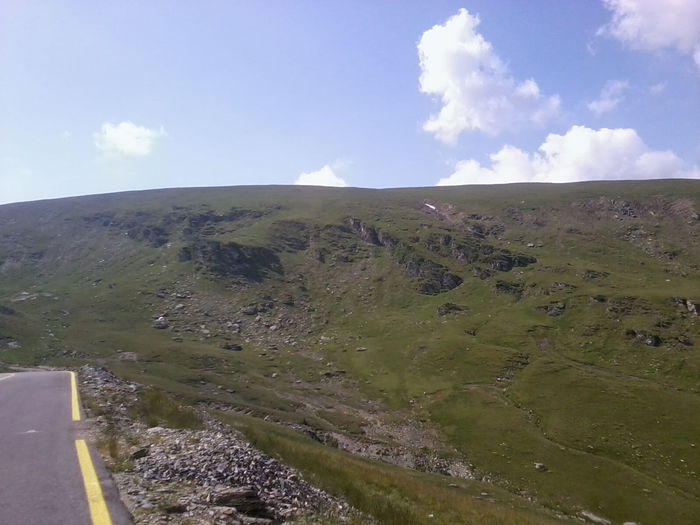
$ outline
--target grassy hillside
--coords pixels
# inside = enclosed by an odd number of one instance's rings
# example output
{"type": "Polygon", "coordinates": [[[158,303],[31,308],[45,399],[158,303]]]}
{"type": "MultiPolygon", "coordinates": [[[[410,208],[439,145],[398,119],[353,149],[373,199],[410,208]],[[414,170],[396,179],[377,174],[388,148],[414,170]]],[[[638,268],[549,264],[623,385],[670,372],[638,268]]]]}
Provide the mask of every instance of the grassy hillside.
{"type": "MultiPolygon", "coordinates": [[[[262,440],[263,431],[250,422],[265,417],[323,442],[330,455],[333,446],[432,473],[462,473],[494,488],[496,507],[472,499],[476,513],[515,505],[535,520],[591,513],[615,522],[695,524],[700,513],[700,358],[698,315],[700,308],[700,183],[695,180],[379,190],[290,187],[242,187],[135,192],[0,206],[0,362],[76,367],[94,361],[124,377],[156,386],[186,400],[228,413],[254,416],[246,425],[266,447],[302,464],[311,476],[324,461],[322,453],[310,453],[280,426],[278,437],[262,440]]],[[[462,481],[445,489],[443,478],[421,474],[420,483],[434,484],[437,499],[410,511],[427,517],[429,508],[448,508],[455,489],[471,497],[462,481]]],[[[379,493],[414,500],[408,482],[379,488],[379,493]]],[[[455,522],[437,512],[425,522],[455,522]]],[[[339,482],[337,491],[357,490],[339,482]]]]}

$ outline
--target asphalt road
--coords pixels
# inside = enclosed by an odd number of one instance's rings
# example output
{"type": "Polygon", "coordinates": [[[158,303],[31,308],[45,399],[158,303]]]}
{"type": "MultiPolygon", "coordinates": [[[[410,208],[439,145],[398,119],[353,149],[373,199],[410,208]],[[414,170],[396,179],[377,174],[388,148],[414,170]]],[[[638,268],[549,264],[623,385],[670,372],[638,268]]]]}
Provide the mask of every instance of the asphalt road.
{"type": "Polygon", "coordinates": [[[40,372],[0,373],[0,525],[122,525],[131,524],[128,513],[119,500],[117,492],[100,459],[94,451],[83,454],[82,467],[77,450],[76,441],[81,440],[81,421],[74,421],[70,372],[40,372]],[[85,462],[93,464],[95,477],[86,476],[85,462]],[[88,504],[88,493],[93,503],[88,504]],[[91,488],[86,488],[86,478],[91,488]]]}

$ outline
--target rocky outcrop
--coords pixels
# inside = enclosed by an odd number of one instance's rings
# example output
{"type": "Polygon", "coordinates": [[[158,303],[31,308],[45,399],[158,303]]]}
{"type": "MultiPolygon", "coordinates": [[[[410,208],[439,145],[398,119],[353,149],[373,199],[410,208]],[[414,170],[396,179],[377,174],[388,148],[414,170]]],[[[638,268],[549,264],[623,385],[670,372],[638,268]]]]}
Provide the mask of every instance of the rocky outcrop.
{"type": "Polygon", "coordinates": [[[528,255],[516,254],[504,249],[500,249],[473,237],[463,237],[459,239],[449,234],[442,234],[434,233],[429,235],[424,244],[427,249],[444,257],[450,257],[463,264],[473,264],[479,262],[491,269],[504,272],[510,271],[516,267],[523,267],[538,262],[536,258],[528,255]]]}
{"type": "Polygon", "coordinates": [[[502,280],[498,280],[495,285],[495,291],[500,294],[506,294],[511,295],[519,299],[522,295],[523,291],[523,285],[520,283],[506,281],[502,280]]]}
{"type": "Polygon", "coordinates": [[[452,303],[444,303],[438,307],[437,312],[438,316],[446,316],[451,314],[455,314],[465,312],[466,312],[470,309],[467,306],[459,305],[452,303]]]}
{"type": "Polygon", "coordinates": [[[145,212],[138,212],[125,216],[117,217],[114,213],[100,212],[95,214],[82,217],[83,223],[92,227],[97,226],[109,228],[120,232],[130,239],[146,243],[154,247],[159,247],[165,245],[169,240],[169,232],[160,224],[158,219],[145,212]]]}
{"type": "Polygon", "coordinates": [[[600,271],[594,270],[589,269],[584,271],[583,276],[582,274],[583,279],[588,280],[601,279],[609,276],[609,273],[604,271],[600,271]]]}
{"type": "Polygon", "coordinates": [[[189,210],[184,210],[170,214],[167,219],[170,223],[182,225],[182,231],[184,235],[189,237],[198,236],[206,236],[218,233],[216,226],[221,223],[229,223],[238,222],[246,220],[250,221],[255,220],[265,215],[265,211],[239,208],[231,208],[228,212],[219,214],[211,210],[196,212],[189,210]]]}
{"type": "Polygon", "coordinates": [[[207,272],[219,277],[241,277],[254,281],[261,281],[269,272],[282,273],[282,265],[276,254],[268,248],[248,246],[230,242],[226,243],[218,241],[201,239],[188,246],[182,248],[179,255],[180,261],[192,261],[198,270],[207,272]]]}
{"type": "Polygon", "coordinates": [[[687,313],[694,316],[698,315],[700,311],[700,302],[694,301],[686,298],[682,298],[674,297],[671,303],[680,308],[682,312],[687,313]]]}
{"type": "Polygon", "coordinates": [[[625,331],[625,335],[629,338],[633,339],[648,346],[657,347],[661,345],[663,341],[659,335],[655,334],[645,331],[637,331],[630,329],[625,331]]]}
{"type": "Polygon", "coordinates": [[[560,301],[556,301],[550,303],[546,305],[538,306],[536,309],[543,312],[550,317],[556,317],[561,316],[564,312],[566,308],[566,304],[560,301]]]}
{"type": "Polygon", "coordinates": [[[463,279],[451,272],[446,267],[419,254],[410,244],[400,241],[390,234],[377,229],[356,218],[349,218],[348,222],[353,231],[365,242],[387,249],[395,260],[405,271],[409,278],[418,280],[418,291],[425,295],[436,295],[453,289],[462,284],[463,279]]]}
{"type": "Polygon", "coordinates": [[[414,253],[407,253],[400,256],[398,259],[399,264],[403,266],[408,276],[419,280],[418,291],[425,295],[436,295],[453,289],[462,284],[463,278],[449,272],[447,268],[441,265],[414,253]]]}

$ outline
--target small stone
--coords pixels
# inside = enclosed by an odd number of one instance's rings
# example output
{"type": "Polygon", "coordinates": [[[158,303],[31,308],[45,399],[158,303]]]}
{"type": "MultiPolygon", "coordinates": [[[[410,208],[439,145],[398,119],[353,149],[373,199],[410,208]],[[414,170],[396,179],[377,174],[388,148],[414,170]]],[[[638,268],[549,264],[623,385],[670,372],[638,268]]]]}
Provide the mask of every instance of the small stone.
{"type": "Polygon", "coordinates": [[[187,511],[187,504],[183,502],[177,502],[172,504],[164,506],[164,511],[169,514],[183,513],[187,511]]]}
{"type": "Polygon", "coordinates": [[[149,449],[148,447],[144,447],[139,449],[138,449],[131,454],[130,458],[133,462],[133,460],[137,460],[147,456],[149,453],[149,449]]]}
{"type": "Polygon", "coordinates": [[[152,327],[158,329],[166,329],[170,326],[168,320],[163,316],[161,316],[156,319],[152,322],[152,327]]]}

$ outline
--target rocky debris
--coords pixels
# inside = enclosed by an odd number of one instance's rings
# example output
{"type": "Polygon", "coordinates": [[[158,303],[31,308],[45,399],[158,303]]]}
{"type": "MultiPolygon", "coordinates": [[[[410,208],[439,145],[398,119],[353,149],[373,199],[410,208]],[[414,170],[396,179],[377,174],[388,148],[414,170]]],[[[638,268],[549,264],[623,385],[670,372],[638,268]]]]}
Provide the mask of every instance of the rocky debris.
{"type": "Polygon", "coordinates": [[[696,223],[699,216],[693,200],[688,198],[678,198],[671,200],[667,198],[658,197],[644,201],[632,201],[617,197],[600,196],[600,197],[587,200],[574,202],[571,206],[584,212],[587,217],[592,216],[599,220],[614,220],[618,221],[637,220],[647,217],[660,218],[668,218],[690,224],[696,223]]]}
{"type": "Polygon", "coordinates": [[[663,341],[660,336],[644,331],[636,331],[631,329],[625,330],[625,336],[636,340],[648,346],[657,347],[661,345],[663,341]]]}
{"type": "Polygon", "coordinates": [[[241,309],[242,314],[251,316],[252,315],[256,315],[259,311],[257,305],[250,305],[241,309]]]}
{"type": "Polygon", "coordinates": [[[585,280],[601,279],[609,276],[609,273],[604,271],[600,271],[592,270],[588,269],[590,270],[585,270],[582,276],[585,280]]]}
{"type": "MultiPolygon", "coordinates": [[[[255,303],[242,294],[225,297],[195,291],[197,276],[191,276],[174,282],[170,287],[161,288],[154,292],[141,291],[140,294],[149,296],[151,300],[146,303],[151,309],[166,318],[174,340],[178,342],[210,340],[220,348],[228,344],[241,346],[245,348],[274,344],[280,348],[297,346],[297,338],[305,337],[313,327],[316,321],[308,292],[302,289],[294,296],[294,305],[290,305],[287,293],[271,290],[274,295],[260,292],[255,303]]],[[[229,285],[232,290],[244,290],[249,284],[232,281],[229,285]]],[[[295,282],[299,281],[298,277],[290,277],[295,282]]]]}
{"type": "Polygon", "coordinates": [[[671,303],[680,308],[691,315],[697,316],[700,311],[700,303],[695,301],[690,300],[685,298],[673,297],[671,303]]]}
{"type": "Polygon", "coordinates": [[[393,426],[387,428],[379,422],[371,431],[367,428],[367,434],[362,438],[336,432],[323,431],[304,425],[291,425],[293,429],[320,443],[336,448],[355,455],[405,468],[447,476],[465,479],[476,479],[474,466],[454,459],[449,460],[435,452],[435,443],[431,441],[429,434],[421,434],[420,429],[413,428],[409,429],[393,426]],[[384,433],[388,430],[395,439],[402,434],[401,441],[406,446],[398,446],[394,443],[387,441],[384,433]]]}
{"type": "Polygon", "coordinates": [[[574,285],[568,283],[562,282],[553,282],[550,288],[551,291],[572,291],[578,288],[574,285]]]}
{"type": "Polygon", "coordinates": [[[635,314],[641,314],[649,312],[651,308],[647,301],[637,297],[631,296],[620,296],[608,299],[606,311],[607,316],[612,319],[621,319],[624,317],[635,314]]]}
{"type": "Polygon", "coordinates": [[[438,316],[445,316],[450,314],[454,314],[468,311],[469,309],[467,306],[459,305],[452,303],[444,303],[438,307],[437,312],[438,316]]]}
{"type": "Polygon", "coordinates": [[[329,507],[337,507],[340,502],[304,482],[296,472],[273,459],[260,453],[234,435],[210,430],[200,431],[177,430],[154,427],[145,432],[150,445],[149,454],[134,462],[134,471],[146,479],[162,482],[187,482],[200,486],[217,488],[216,496],[209,500],[214,504],[234,506],[239,512],[250,515],[262,515],[283,518],[306,513],[320,512],[329,507]],[[242,507],[231,502],[238,501],[242,507]],[[229,487],[224,491],[220,486],[229,487]]]}
{"type": "Polygon", "coordinates": [[[566,308],[566,304],[562,302],[556,301],[558,302],[553,302],[549,304],[537,307],[537,310],[545,312],[547,316],[552,317],[556,317],[561,316],[564,312],[566,308]]]}
{"type": "Polygon", "coordinates": [[[495,217],[478,213],[469,213],[459,210],[455,205],[447,203],[432,203],[424,202],[422,210],[424,213],[452,226],[456,226],[461,227],[475,236],[481,238],[492,236],[498,238],[501,234],[505,232],[505,225],[498,223],[494,223],[495,217]]]}
{"type": "MultiPolygon", "coordinates": [[[[206,423],[205,430],[188,430],[146,426],[129,418],[129,407],[136,403],[140,385],[122,381],[105,369],[87,366],[80,368],[81,392],[91,410],[109,411],[109,417],[99,416],[92,420],[98,432],[97,439],[116,435],[122,444],[129,443],[128,466],[114,475],[122,497],[138,524],[174,523],[179,525],[240,524],[277,524],[307,517],[321,517],[334,523],[342,523],[357,512],[344,502],[312,486],[302,479],[299,473],[255,449],[233,430],[201,413],[206,423]]],[[[104,458],[110,464],[114,458],[104,458]]]]}

